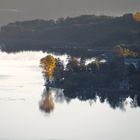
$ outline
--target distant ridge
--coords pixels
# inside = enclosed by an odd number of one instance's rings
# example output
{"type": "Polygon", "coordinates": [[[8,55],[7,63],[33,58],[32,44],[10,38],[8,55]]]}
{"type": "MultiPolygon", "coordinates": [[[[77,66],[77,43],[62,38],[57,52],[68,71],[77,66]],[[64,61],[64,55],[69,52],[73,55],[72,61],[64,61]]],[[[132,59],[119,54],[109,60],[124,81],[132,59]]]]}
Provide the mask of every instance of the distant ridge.
{"type": "Polygon", "coordinates": [[[0,43],[3,51],[7,51],[11,52],[11,51],[34,50],[39,50],[61,52],[73,52],[76,50],[90,51],[97,50],[111,50],[114,46],[122,44],[130,49],[134,49],[140,52],[140,31],[139,12],[133,15],[132,13],[128,14],[124,14],[124,15],[119,17],[115,17],[100,15],[102,16],[88,15],[83,15],[76,17],[60,18],[56,20],[38,20],[40,19],[30,21],[26,21],[11,23],[5,26],[1,27],[0,36],[0,43]]]}

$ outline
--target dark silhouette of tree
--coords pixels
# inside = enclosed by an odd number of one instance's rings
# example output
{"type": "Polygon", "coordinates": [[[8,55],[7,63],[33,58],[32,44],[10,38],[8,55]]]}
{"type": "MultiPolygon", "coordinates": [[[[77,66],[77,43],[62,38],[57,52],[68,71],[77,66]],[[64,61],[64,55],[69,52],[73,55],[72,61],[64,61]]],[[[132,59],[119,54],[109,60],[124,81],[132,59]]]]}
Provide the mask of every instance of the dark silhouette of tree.
{"type": "Polygon", "coordinates": [[[76,57],[71,57],[69,60],[69,61],[66,68],[67,68],[68,71],[74,72],[79,70],[80,63],[76,57]]]}

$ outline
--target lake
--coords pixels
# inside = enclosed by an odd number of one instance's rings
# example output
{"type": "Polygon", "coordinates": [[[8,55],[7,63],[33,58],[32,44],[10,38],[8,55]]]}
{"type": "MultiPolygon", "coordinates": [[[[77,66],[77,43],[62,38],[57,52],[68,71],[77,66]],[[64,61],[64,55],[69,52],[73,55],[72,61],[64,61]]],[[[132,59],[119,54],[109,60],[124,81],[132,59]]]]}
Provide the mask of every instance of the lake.
{"type": "MultiPolygon", "coordinates": [[[[131,98],[126,98],[126,101],[121,104],[120,107],[112,108],[108,102],[106,101],[102,103],[99,98],[93,99],[81,100],[78,98],[67,99],[63,93],[63,91],[59,89],[51,89],[50,95],[46,93],[44,85],[45,82],[42,74],[42,70],[40,66],[40,59],[48,54],[47,53],[39,52],[28,52],[12,53],[8,54],[6,53],[0,52],[0,139],[3,140],[56,140],[120,140],[139,140],[140,122],[140,108],[132,106],[131,102],[132,102],[131,98]],[[52,105],[51,109],[47,112],[44,111],[41,106],[41,103],[48,95],[52,105]]],[[[60,57],[66,62],[68,56],[64,55],[60,57]]]]}

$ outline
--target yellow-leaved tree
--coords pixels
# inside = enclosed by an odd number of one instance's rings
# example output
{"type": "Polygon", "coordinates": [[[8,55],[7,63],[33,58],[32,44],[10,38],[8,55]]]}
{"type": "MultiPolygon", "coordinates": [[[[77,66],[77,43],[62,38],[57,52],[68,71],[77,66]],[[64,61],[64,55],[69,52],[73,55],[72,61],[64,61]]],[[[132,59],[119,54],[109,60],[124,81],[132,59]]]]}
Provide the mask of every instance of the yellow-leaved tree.
{"type": "Polygon", "coordinates": [[[137,12],[137,13],[133,15],[134,20],[140,22],[140,12],[137,12]]]}
{"type": "Polygon", "coordinates": [[[48,80],[52,79],[56,65],[56,59],[51,55],[49,55],[41,59],[41,64],[43,67],[45,73],[46,73],[48,80]]]}
{"type": "Polygon", "coordinates": [[[130,57],[128,56],[132,57],[136,57],[138,54],[137,53],[126,48],[124,48],[118,45],[119,46],[115,46],[113,49],[113,50],[115,53],[117,55],[121,57],[130,57]]]}

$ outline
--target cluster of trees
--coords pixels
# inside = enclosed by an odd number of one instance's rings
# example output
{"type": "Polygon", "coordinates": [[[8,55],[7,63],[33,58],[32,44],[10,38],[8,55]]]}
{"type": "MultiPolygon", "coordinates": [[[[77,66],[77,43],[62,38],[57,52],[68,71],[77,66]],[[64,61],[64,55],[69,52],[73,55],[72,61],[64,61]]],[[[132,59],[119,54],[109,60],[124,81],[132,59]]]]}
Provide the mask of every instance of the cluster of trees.
{"type": "Polygon", "coordinates": [[[45,75],[50,82],[53,78],[54,77],[58,77],[64,73],[64,72],[73,73],[83,72],[90,71],[94,70],[99,71],[100,67],[100,63],[101,63],[98,59],[94,59],[96,60],[92,62],[87,65],[85,64],[86,60],[86,59],[83,58],[79,59],[75,57],[70,57],[65,69],[64,70],[64,66],[63,64],[60,60],[55,58],[51,55],[47,55],[47,56],[41,59],[40,62],[45,74],[45,75]]]}
{"type": "Polygon", "coordinates": [[[54,81],[54,77],[56,79],[61,79],[62,77],[62,75],[64,71],[64,66],[60,60],[61,59],[57,59],[55,58],[51,55],[47,55],[47,56],[41,59],[40,62],[43,69],[43,72],[47,82],[47,84],[50,84],[50,82],[54,81]]]}
{"type": "Polygon", "coordinates": [[[124,58],[119,55],[115,57],[109,62],[104,63],[99,59],[96,58],[95,60],[87,64],[86,65],[86,60],[87,59],[83,58],[70,57],[68,62],[66,66],[64,67],[63,63],[58,59],[54,58],[54,57],[50,55],[41,59],[41,64],[44,70],[44,75],[46,79],[47,83],[45,84],[48,86],[53,86],[65,89],[65,90],[69,90],[81,88],[93,88],[97,89],[98,88],[102,88],[119,89],[121,81],[128,79],[131,85],[131,89],[140,91],[138,84],[139,86],[140,80],[140,66],[139,64],[137,70],[133,64],[129,65],[125,65],[124,58]]]}
{"type": "Polygon", "coordinates": [[[87,87],[95,86],[96,87],[103,87],[112,86],[111,82],[112,78],[115,82],[116,79],[117,83],[122,77],[124,69],[120,67],[123,65],[122,61],[120,59],[116,60],[111,63],[104,63],[101,61],[97,59],[96,59],[88,64],[86,66],[86,59],[83,58],[79,59],[75,57],[70,57],[65,69],[61,61],[59,59],[55,59],[54,57],[49,55],[41,59],[41,64],[44,70],[44,75],[46,78],[48,83],[52,82],[52,78],[55,82],[55,86],[57,86],[57,85],[62,88],[69,88],[73,86],[80,87],[84,86],[87,87]]]}

